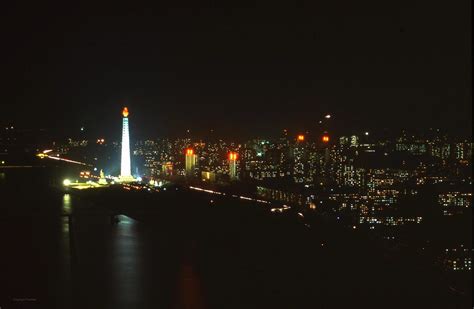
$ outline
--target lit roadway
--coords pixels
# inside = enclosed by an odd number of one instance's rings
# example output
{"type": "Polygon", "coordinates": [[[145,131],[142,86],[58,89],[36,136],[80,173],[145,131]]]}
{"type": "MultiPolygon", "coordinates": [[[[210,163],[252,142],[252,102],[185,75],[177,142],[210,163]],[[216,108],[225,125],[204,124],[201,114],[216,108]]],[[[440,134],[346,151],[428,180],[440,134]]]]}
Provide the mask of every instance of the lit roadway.
{"type": "MultiPolygon", "coordinates": [[[[258,199],[240,195],[233,194],[217,191],[207,189],[193,186],[186,186],[186,188],[192,190],[210,194],[220,196],[226,196],[226,197],[239,199],[245,201],[255,202],[264,205],[272,206],[272,202],[266,200],[258,199]]],[[[166,187],[151,187],[146,185],[130,184],[123,184],[124,189],[129,190],[144,190],[158,192],[162,190],[166,191],[166,187]]],[[[270,212],[279,212],[281,213],[292,208],[287,205],[283,205],[279,207],[272,207],[270,212]]],[[[304,216],[300,213],[298,213],[299,216],[304,216]]]]}
{"type": "Polygon", "coordinates": [[[62,161],[75,164],[87,166],[92,166],[92,165],[77,161],[72,160],[65,158],[59,157],[59,154],[54,155],[50,152],[52,152],[52,150],[45,150],[41,153],[37,154],[37,158],[38,157],[42,159],[47,158],[59,161],[62,161]]]}

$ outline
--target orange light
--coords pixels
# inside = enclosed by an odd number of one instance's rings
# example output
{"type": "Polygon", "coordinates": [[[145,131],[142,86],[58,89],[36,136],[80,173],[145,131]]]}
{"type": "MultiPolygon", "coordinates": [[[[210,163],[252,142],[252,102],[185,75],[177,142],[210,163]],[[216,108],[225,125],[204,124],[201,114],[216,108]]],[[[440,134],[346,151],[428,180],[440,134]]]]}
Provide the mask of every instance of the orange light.
{"type": "Polygon", "coordinates": [[[237,160],[238,154],[234,152],[230,152],[229,155],[229,160],[237,160]]]}
{"type": "Polygon", "coordinates": [[[324,135],[322,138],[322,141],[326,143],[330,141],[330,137],[328,135],[324,135]]]}
{"type": "Polygon", "coordinates": [[[303,135],[298,135],[297,138],[298,141],[304,141],[305,140],[305,136],[303,135]]]}
{"type": "Polygon", "coordinates": [[[193,155],[194,152],[193,149],[187,149],[186,151],[186,155],[193,155]]]}
{"type": "Polygon", "coordinates": [[[126,107],[124,107],[122,113],[122,114],[124,117],[128,117],[129,113],[128,108],[126,107]]]}

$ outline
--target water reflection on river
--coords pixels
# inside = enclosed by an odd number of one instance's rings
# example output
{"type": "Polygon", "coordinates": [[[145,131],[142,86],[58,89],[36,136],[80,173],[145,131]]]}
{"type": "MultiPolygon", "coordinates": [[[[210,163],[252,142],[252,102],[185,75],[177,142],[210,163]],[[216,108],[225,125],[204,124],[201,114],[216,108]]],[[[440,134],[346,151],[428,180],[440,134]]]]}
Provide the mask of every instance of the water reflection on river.
{"type": "Polygon", "coordinates": [[[0,223],[0,241],[3,245],[0,260],[1,285],[0,296],[0,307],[53,308],[202,308],[193,301],[201,299],[199,282],[191,258],[181,256],[188,250],[183,250],[182,245],[174,243],[167,232],[154,230],[153,228],[124,215],[117,215],[118,222],[113,224],[110,212],[99,208],[71,194],[56,192],[47,186],[17,186],[22,177],[9,177],[3,173],[0,188],[2,199],[0,223]]]}

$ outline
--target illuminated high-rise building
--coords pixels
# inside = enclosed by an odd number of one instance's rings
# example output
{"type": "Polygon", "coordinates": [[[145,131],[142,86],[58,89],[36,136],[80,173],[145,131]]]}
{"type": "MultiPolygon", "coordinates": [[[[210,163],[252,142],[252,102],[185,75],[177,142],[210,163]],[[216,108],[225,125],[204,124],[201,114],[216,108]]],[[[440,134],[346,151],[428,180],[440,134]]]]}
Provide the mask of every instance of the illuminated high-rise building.
{"type": "Polygon", "coordinates": [[[229,175],[231,180],[233,180],[237,179],[237,162],[238,154],[235,152],[230,152],[229,155],[229,175]]]}
{"type": "Polygon", "coordinates": [[[293,148],[293,160],[294,158],[293,167],[293,178],[295,183],[304,183],[306,179],[306,171],[307,167],[305,164],[307,160],[306,155],[307,151],[306,150],[305,136],[301,134],[296,137],[296,143],[293,148]]]}
{"type": "Polygon", "coordinates": [[[173,163],[171,162],[164,162],[166,163],[162,164],[162,173],[161,175],[165,176],[169,176],[173,175],[173,163]]]}
{"type": "Polygon", "coordinates": [[[193,149],[188,148],[187,150],[186,148],[185,159],[185,170],[186,176],[191,177],[189,176],[194,176],[194,172],[196,163],[196,156],[193,149]]]}
{"type": "Polygon", "coordinates": [[[122,111],[123,119],[122,133],[121,162],[121,172],[119,178],[120,182],[131,182],[135,180],[131,174],[131,165],[130,148],[129,127],[129,123],[128,118],[129,112],[127,107],[124,107],[122,111]]]}
{"type": "Polygon", "coordinates": [[[329,146],[330,138],[326,131],[321,138],[321,139],[324,146],[324,155],[325,165],[327,165],[329,164],[330,154],[329,146]]]}

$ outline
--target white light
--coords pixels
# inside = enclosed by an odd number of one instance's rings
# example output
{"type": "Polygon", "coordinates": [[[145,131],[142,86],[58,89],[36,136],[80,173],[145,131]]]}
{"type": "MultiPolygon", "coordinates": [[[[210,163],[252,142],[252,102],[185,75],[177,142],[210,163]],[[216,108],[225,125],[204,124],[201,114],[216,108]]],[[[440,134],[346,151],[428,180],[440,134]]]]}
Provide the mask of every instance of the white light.
{"type": "Polygon", "coordinates": [[[365,132],[365,135],[368,136],[369,134],[369,132],[365,132]]]}
{"type": "Polygon", "coordinates": [[[125,177],[130,177],[131,175],[130,149],[129,131],[129,127],[128,118],[124,116],[123,120],[122,135],[121,160],[121,172],[120,176],[125,177]]]}
{"type": "Polygon", "coordinates": [[[138,177],[135,179],[139,182],[143,181],[142,180],[142,177],[138,177]]]}
{"type": "Polygon", "coordinates": [[[68,179],[66,179],[63,181],[63,185],[65,186],[69,186],[71,183],[72,182],[68,179]]]}
{"type": "Polygon", "coordinates": [[[98,168],[94,167],[94,171],[97,171],[97,169],[98,168]]]}
{"type": "Polygon", "coordinates": [[[330,116],[332,115],[329,114],[325,115],[326,120],[327,119],[330,119],[332,117],[330,116]]]}

